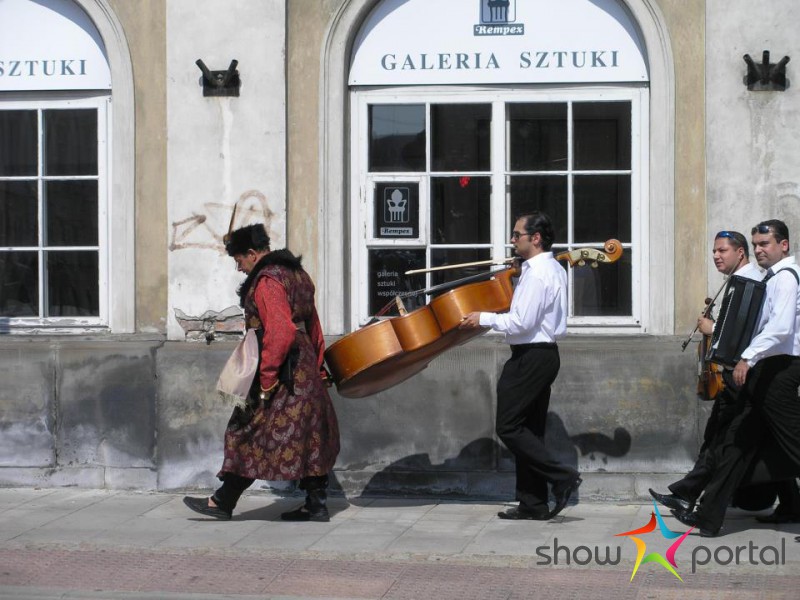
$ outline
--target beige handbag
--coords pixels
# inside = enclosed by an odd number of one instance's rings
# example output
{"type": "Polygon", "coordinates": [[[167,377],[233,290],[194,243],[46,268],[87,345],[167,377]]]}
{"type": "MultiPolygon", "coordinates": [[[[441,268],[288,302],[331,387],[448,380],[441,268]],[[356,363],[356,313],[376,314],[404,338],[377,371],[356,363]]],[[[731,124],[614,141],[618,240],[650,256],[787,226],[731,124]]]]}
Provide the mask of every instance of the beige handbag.
{"type": "Polygon", "coordinates": [[[257,370],[259,354],[257,338],[254,329],[247,329],[244,337],[236,347],[224,367],[217,381],[217,389],[227,401],[243,408],[257,370]]]}

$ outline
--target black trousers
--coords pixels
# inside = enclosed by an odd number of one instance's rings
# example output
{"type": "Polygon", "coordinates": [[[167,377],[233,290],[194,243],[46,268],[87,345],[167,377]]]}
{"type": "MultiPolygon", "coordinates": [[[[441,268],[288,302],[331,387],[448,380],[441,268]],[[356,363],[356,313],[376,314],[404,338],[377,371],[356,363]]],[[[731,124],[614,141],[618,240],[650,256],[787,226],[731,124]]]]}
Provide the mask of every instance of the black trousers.
{"type": "Polygon", "coordinates": [[[712,475],[711,465],[714,450],[723,440],[728,427],[740,409],[737,401],[739,389],[734,383],[732,377],[732,372],[725,370],[723,374],[724,389],[714,401],[711,413],[706,423],[703,440],[697,459],[692,469],[681,479],[668,486],[672,493],[690,502],[696,502],[706,486],[710,482],[712,475]]]}
{"type": "Polygon", "coordinates": [[[568,482],[577,476],[577,470],[557,461],[547,450],[544,443],[545,426],[549,404],[551,386],[560,369],[560,358],[556,344],[529,344],[522,346],[512,346],[512,355],[505,365],[497,385],[496,434],[516,458],[516,497],[522,507],[535,510],[548,509],[548,484],[568,482]]]}
{"type": "Polygon", "coordinates": [[[800,384],[800,357],[781,355],[763,359],[751,371],[739,396],[740,409],[729,426],[723,441],[711,455],[713,475],[706,488],[698,513],[701,525],[713,530],[721,527],[727,507],[734,493],[752,466],[759,448],[770,435],[785,456],[788,463],[775,465],[774,480],[783,479],[790,473],[797,474],[800,469],[800,400],[797,395],[800,384]]]}

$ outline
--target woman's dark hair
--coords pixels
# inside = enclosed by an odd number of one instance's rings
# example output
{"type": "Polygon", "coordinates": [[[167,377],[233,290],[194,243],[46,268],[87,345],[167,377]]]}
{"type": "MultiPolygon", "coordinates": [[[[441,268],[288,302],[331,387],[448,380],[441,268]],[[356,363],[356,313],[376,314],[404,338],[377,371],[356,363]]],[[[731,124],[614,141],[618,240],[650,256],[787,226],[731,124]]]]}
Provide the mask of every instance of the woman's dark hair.
{"type": "Polygon", "coordinates": [[[242,255],[246,254],[251,249],[260,252],[270,249],[270,239],[265,229],[263,224],[253,224],[236,230],[231,233],[225,245],[226,250],[229,256],[242,255]]]}

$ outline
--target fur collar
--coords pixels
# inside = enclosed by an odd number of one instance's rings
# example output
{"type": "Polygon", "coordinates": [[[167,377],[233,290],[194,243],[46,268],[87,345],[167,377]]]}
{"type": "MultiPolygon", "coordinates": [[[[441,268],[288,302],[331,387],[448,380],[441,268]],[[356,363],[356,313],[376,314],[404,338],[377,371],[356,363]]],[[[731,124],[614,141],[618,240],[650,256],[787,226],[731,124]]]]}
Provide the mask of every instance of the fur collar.
{"type": "Polygon", "coordinates": [[[252,285],[254,284],[260,273],[265,267],[275,265],[284,267],[293,270],[299,270],[303,267],[301,266],[302,256],[295,257],[291,252],[286,249],[282,249],[273,251],[266,255],[256,264],[238,290],[238,294],[240,299],[240,306],[244,306],[245,300],[252,285]]]}

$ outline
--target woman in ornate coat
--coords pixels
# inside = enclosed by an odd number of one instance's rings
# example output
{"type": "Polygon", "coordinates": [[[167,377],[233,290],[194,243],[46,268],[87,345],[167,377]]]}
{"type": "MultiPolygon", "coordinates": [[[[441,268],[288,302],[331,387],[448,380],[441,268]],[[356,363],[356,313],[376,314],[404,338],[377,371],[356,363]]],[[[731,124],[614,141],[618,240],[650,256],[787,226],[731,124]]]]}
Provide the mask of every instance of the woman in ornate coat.
{"type": "Polygon", "coordinates": [[[300,488],[306,490],[306,502],[301,508],[281,514],[283,520],[304,521],[328,521],[327,498],[328,477],[339,451],[339,432],[335,411],[327,390],[326,373],[323,366],[324,340],[314,301],[314,284],[301,265],[301,259],[287,250],[270,251],[268,236],[262,224],[256,224],[232,231],[226,244],[226,250],[247,277],[239,290],[240,303],[244,310],[246,327],[255,331],[259,344],[259,367],[244,407],[235,407],[225,433],[224,460],[218,476],[223,483],[210,498],[184,498],[184,503],[194,511],[220,519],[229,519],[240,496],[255,480],[298,480],[300,488]]]}

